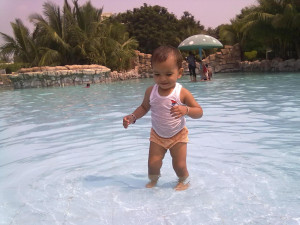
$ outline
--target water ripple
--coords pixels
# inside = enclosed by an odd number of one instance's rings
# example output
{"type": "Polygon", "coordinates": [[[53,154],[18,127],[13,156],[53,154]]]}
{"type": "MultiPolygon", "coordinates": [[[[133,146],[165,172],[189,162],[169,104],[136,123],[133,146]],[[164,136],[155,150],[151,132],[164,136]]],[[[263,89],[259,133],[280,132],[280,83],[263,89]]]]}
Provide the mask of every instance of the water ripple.
{"type": "Polygon", "coordinates": [[[176,182],[176,176],[172,168],[172,160],[167,152],[162,169],[162,176],[157,187],[151,190],[144,188],[147,178],[147,165],[150,125],[149,113],[128,129],[122,128],[122,117],[131,112],[140,104],[147,87],[153,83],[152,79],[135,80],[98,85],[93,85],[88,89],[81,87],[30,89],[10,91],[0,90],[0,185],[1,189],[0,202],[0,224],[42,224],[197,224],[235,224],[300,224],[298,209],[300,205],[299,185],[300,133],[300,75],[292,74],[228,74],[216,75],[212,82],[203,82],[191,83],[188,77],[181,78],[180,82],[191,91],[204,110],[204,117],[199,120],[187,119],[190,142],[188,146],[188,166],[191,177],[191,186],[188,191],[177,193],[172,189],[176,182]]]}

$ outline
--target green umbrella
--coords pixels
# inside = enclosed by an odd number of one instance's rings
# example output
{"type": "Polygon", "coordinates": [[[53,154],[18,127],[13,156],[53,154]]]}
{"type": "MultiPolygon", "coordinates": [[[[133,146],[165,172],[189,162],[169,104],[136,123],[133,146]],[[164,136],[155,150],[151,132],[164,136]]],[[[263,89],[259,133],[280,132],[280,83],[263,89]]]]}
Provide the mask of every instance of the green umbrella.
{"type": "Polygon", "coordinates": [[[181,50],[199,50],[200,59],[202,59],[202,49],[220,48],[223,47],[222,43],[215,38],[208,35],[198,34],[200,35],[194,35],[189,37],[183,41],[182,41],[178,47],[181,50]]]}

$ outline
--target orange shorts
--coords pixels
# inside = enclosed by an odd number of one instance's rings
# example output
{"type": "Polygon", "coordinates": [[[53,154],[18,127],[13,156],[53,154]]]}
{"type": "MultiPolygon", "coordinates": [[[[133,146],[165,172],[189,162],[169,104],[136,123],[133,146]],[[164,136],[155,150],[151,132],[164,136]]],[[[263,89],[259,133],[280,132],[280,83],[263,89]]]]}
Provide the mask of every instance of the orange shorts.
{"type": "Polygon", "coordinates": [[[186,143],[189,141],[188,136],[188,131],[187,127],[184,127],[181,131],[172,137],[168,138],[165,138],[161,137],[151,128],[150,138],[149,140],[165,148],[165,149],[169,149],[173,147],[175,145],[180,142],[186,143]]]}

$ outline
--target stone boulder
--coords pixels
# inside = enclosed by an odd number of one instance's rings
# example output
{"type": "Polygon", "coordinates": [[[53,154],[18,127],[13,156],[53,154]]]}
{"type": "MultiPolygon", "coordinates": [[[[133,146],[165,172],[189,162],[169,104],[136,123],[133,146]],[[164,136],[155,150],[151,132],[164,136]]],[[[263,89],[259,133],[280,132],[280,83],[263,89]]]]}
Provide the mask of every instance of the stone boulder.
{"type": "Polygon", "coordinates": [[[300,59],[297,59],[295,63],[295,71],[300,71],[300,59]]]}
{"type": "Polygon", "coordinates": [[[260,71],[265,72],[271,71],[271,61],[269,60],[262,60],[260,66],[260,71]]]}
{"type": "Polygon", "coordinates": [[[47,66],[43,67],[23,68],[16,73],[9,76],[9,78],[12,82],[15,88],[22,88],[41,87],[62,86],[75,85],[79,85],[87,83],[97,83],[106,82],[110,77],[111,70],[109,68],[99,65],[68,65],[64,66],[49,67],[47,66]]]}
{"type": "Polygon", "coordinates": [[[241,56],[240,50],[240,46],[241,45],[237,44],[233,46],[227,45],[225,45],[224,48],[214,54],[209,55],[209,56],[202,60],[205,63],[209,65],[213,71],[217,73],[220,72],[237,72],[241,70],[240,68],[241,56]]]}

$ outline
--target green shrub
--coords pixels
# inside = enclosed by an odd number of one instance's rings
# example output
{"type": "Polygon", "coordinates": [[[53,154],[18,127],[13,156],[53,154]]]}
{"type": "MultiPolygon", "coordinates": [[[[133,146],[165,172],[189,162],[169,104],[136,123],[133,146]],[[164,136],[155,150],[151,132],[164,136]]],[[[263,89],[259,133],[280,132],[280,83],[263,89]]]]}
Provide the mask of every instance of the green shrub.
{"type": "Polygon", "coordinates": [[[14,72],[17,72],[19,69],[28,67],[28,64],[20,63],[10,63],[12,64],[2,63],[4,64],[0,64],[0,69],[4,69],[6,70],[6,74],[10,74],[14,72]]]}
{"type": "Polygon", "coordinates": [[[244,52],[244,55],[247,60],[252,61],[257,57],[257,51],[254,50],[250,52],[244,52]]]}

